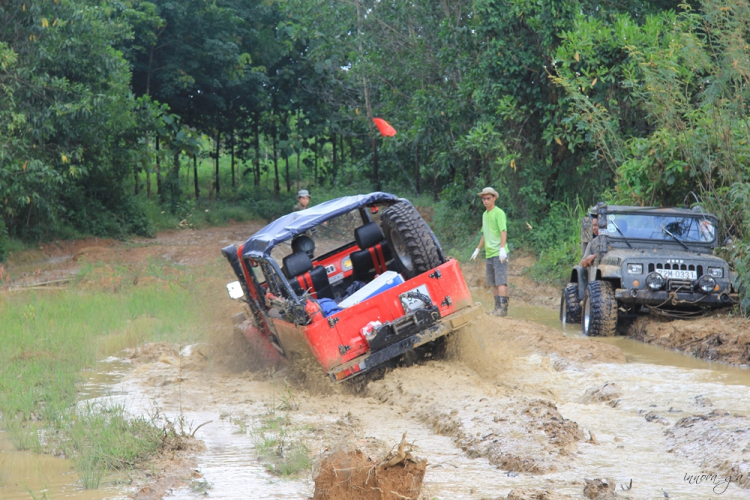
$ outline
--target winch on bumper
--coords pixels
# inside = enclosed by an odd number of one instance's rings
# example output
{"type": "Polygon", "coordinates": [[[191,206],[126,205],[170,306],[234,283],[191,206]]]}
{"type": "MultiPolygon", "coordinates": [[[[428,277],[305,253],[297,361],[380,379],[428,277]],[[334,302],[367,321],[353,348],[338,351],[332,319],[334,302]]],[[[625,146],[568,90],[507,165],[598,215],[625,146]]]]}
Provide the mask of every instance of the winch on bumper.
{"type": "Polygon", "coordinates": [[[618,289],[614,292],[616,300],[624,304],[641,304],[649,306],[665,306],[670,305],[674,306],[690,304],[711,306],[724,305],[729,305],[736,301],[736,294],[732,294],[724,292],[715,294],[707,294],[696,292],[666,291],[667,290],[656,291],[637,289],[618,289]]]}
{"type": "Polygon", "coordinates": [[[441,319],[437,307],[419,309],[395,321],[382,325],[370,342],[370,348],[369,352],[331,370],[327,372],[333,381],[341,381],[354,375],[367,372],[379,366],[383,363],[421,345],[431,342],[464,326],[474,319],[483,315],[483,307],[477,303],[460,310],[441,319]]]}

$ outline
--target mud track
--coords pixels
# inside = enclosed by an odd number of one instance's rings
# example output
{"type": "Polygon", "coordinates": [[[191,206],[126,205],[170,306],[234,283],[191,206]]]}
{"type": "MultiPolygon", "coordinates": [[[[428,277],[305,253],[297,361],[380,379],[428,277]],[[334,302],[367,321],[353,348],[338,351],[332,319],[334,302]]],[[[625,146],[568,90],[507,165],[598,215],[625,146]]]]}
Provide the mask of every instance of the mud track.
{"type": "MultiPolygon", "coordinates": [[[[750,473],[750,384],[730,385],[720,373],[628,362],[619,347],[590,339],[566,337],[559,331],[525,319],[484,317],[451,338],[444,358],[398,368],[358,386],[330,385],[322,374],[313,370],[301,385],[290,368],[259,371],[249,363],[228,319],[242,307],[224,296],[223,283],[233,279],[228,265],[221,265],[219,249],[226,244],[239,242],[263,225],[259,223],[196,231],[176,231],[126,244],[103,240],[51,244],[6,266],[16,286],[31,286],[77,273],[84,262],[99,261],[112,265],[158,258],[183,266],[211,266],[218,293],[205,298],[215,325],[205,344],[192,347],[151,344],[118,355],[131,371],[111,389],[136,412],[156,405],[170,416],[183,416],[193,428],[210,421],[195,433],[207,447],[160,459],[133,478],[132,497],[143,499],[203,496],[195,484],[212,487],[205,491],[213,498],[312,498],[315,477],[331,455],[341,452],[374,458],[387,455],[406,432],[413,455],[428,460],[420,499],[464,499],[663,498],[750,498],[747,478],[750,473]],[[268,472],[269,464],[260,451],[260,441],[271,426],[283,433],[285,451],[290,443],[304,443],[313,465],[286,480],[268,472]],[[709,475],[699,482],[685,477],[709,475]]],[[[560,298],[556,289],[531,282],[520,273],[530,261],[517,257],[509,275],[512,303],[556,311],[560,298]]],[[[480,285],[484,270],[473,264],[464,267],[470,285],[480,285]]]]}

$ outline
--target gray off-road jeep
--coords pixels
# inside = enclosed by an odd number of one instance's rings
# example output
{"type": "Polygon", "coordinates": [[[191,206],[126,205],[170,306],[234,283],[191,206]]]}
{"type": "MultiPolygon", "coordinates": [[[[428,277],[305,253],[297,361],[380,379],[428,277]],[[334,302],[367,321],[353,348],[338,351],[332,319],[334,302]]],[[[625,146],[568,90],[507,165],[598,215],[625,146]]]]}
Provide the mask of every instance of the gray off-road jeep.
{"type": "MultiPolygon", "coordinates": [[[[680,316],[699,314],[709,309],[733,305],[736,301],[736,294],[732,284],[734,275],[726,261],[712,254],[717,245],[717,218],[700,210],[623,206],[610,206],[600,203],[595,209],[599,234],[596,246],[602,249],[597,260],[587,269],[578,264],[572,271],[569,283],[563,288],[560,309],[560,320],[565,323],[581,323],[583,335],[614,336],[619,315],[643,313],[651,311],[680,316]]],[[[592,218],[583,217],[581,234],[582,254],[593,237],[592,218]]]]}

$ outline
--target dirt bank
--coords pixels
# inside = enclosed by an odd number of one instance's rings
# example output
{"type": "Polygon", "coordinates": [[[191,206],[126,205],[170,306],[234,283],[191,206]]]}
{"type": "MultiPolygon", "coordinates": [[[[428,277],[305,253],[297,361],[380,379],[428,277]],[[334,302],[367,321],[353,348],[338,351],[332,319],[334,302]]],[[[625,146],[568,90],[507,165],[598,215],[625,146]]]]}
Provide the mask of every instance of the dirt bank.
{"type": "Polygon", "coordinates": [[[702,317],[685,320],[673,319],[661,316],[653,315],[635,320],[627,329],[627,336],[640,341],[671,349],[709,361],[718,361],[735,365],[747,366],[750,362],[750,319],[733,316],[730,311],[717,311],[702,317]]]}

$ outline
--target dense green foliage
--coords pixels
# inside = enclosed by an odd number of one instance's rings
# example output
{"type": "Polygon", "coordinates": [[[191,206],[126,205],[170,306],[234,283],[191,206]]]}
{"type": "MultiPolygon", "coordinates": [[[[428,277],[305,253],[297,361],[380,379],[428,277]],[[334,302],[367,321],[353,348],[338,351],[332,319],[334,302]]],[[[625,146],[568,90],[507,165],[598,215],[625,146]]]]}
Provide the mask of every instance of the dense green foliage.
{"type": "Polygon", "coordinates": [[[0,255],[5,236],[38,238],[72,229],[82,233],[122,235],[152,231],[141,209],[156,200],[175,217],[218,199],[273,218],[280,198],[302,187],[338,191],[388,189],[409,196],[430,196],[436,203],[436,219],[449,245],[459,249],[476,236],[481,205],[474,193],[491,184],[502,194],[499,203],[509,215],[512,243],[528,244],[538,251],[559,250],[570,235],[562,221],[579,208],[601,200],[668,206],[698,200],[722,217],[724,236],[732,235],[738,245],[730,250],[739,270],[750,269],[744,248],[747,205],[747,28],[749,7],[745,0],[658,1],[524,0],[243,0],[187,1],[9,0],[0,7],[0,255]],[[384,117],[399,131],[395,137],[381,137],[371,118],[384,117]]]}

